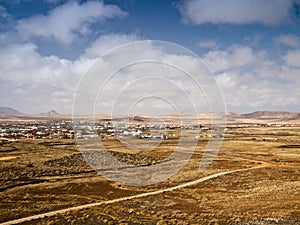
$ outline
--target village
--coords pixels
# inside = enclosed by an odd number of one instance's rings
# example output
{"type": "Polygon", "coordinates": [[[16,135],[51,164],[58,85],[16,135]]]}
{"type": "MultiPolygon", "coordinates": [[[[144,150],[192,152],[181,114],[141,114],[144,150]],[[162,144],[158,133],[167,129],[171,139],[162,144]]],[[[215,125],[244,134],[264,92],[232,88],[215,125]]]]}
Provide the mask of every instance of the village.
{"type": "MultiPolygon", "coordinates": [[[[130,137],[144,139],[173,139],[180,138],[178,134],[180,129],[197,129],[199,126],[177,126],[155,125],[126,125],[114,124],[110,121],[101,121],[91,126],[87,126],[85,121],[75,125],[73,124],[72,120],[54,120],[52,121],[39,121],[31,123],[11,123],[7,122],[0,125],[0,137],[10,139],[71,139],[106,138],[112,139],[113,138],[119,138],[130,137]]],[[[207,130],[210,128],[201,126],[201,129],[207,130]]]]}
{"type": "MultiPolygon", "coordinates": [[[[128,138],[151,139],[160,139],[164,140],[169,139],[180,139],[180,130],[197,130],[202,131],[204,137],[211,137],[204,133],[206,131],[210,131],[211,127],[208,125],[183,125],[181,126],[177,125],[155,124],[136,124],[116,123],[110,120],[100,121],[91,124],[85,120],[75,124],[71,119],[62,119],[60,120],[40,120],[33,122],[23,122],[19,121],[18,123],[5,122],[0,125],[0,138],[5,139],[87,139],[91,138],[112,139],[116,138],[119,139],[128,138]]],[[[294,124],[269,124],[254,124],[250,125],[248,124],[235,126],[231,124],[224,128],[224,131],[228,131],[228,129],[254,127],[269,127],[294,126],[294,124]]]]}
{"type": "Polygon", "coordinates": [[[24,123],[20,122],[16,123],[11,123],[7,122],[0,125],[0,137],[5,138],[13,139],[40,138],[59,138],[57,139],[68,138],[70,139],[74,138],[74,133],[71,121],[67,120],[63,120],[59,121],[38,121],[30,123],[28,122],[24,123]]]}

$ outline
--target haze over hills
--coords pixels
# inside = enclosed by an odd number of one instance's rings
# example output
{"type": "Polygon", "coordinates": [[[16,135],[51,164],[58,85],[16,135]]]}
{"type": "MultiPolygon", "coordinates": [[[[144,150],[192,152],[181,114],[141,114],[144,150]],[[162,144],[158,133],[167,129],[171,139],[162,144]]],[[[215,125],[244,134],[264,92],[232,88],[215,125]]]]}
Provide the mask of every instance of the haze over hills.
{"type": "MultiPolygon", "coordinates": [[[[295,123],[300,124],[300,113],[296,112],[283,111],[277,110],[264,110],[262,111],[257,111],[249,113],[241,114],[236,113],[228,111],[224,113],[202,113],[197,115],[198,118],[201,122],[209,123],[212,116],[216,118],[219,117],[226,117],[226,123],[273,123],[277,122],[282,123],[295,123]]],[[[46,117],[49,118],[53,117],[66,118],[70,118],[73,116],[69,114],[60,114],[55,110],[51,110],[45,113],[41,113],[37,115],[28,115],[21,112],[15,109],[8,107],[0,107],[0,113],[1,117],[8,117],[13,116],[17,118],[21,118],[26,119],[26,117],[38,119],[40,117],[41,119],[46,117]]],[[[168,123],[174,121],[180,121],[180,115],[172,114],[167,115],[158,115],[154,116],[138,115],[131,115],[129,121],[138,123],[145,122],[149,122],[151,118],[160,119],[157,121],[164,121],[168,123]]],[[[181,116],[188,120],[192,122],[195,121],[196,115],[194,113],[183,112],[181,116]]],[[[111,120],[112,118],[109,114],[99,114],[94,117],[98,120],[111,120]]],[[[120,115],[113,118],[113,120],[118,121],[128,121],[127,116],[120,115]]]]}
{"type": "Polygon", "coordinates": [[[274,111],[268,110],[264,111],[258,111],[250,113],[245,114],[241,114],[241,117],[245,118],[262,119],[287,119],[297,117],[298,114],[299,116],[299,113],[286,111],[278,111],[272,110],[274,111]]]}
{"type": "Polygon", "coordinates": [[[288,123],[294,123],[299,124],[300,122],[300,113],[294,112],[285,111],[273,110],[267,110],[265,111],[258,111],[250,113],[244,114],[237,114],[234,116],[227,116],[227,123],[261,123],[259,124],[266,123],[283,123],[281,124],[288,123]]]}
{"type": "Polygon", "coordinates": [[[19,111],[15,109],[8,107],[0,107],[0,114],[13,115],[19,115],[24,114],[19,111]]]}
{"type": "MultiPolygon", "coordinates": [[[[185,112],[181,115],[184,119],[185,122],[196,123],[195,119],[198,117],[200,123],[206,124],[210,124],[212,117],[217,119],[226,117],[226,124],[243,124],[247,123],[252,124],[256,123],[260,124],[271,123],[278,123],[282,124],[287,123],[291,123],[300,124],[300,113],[294,112],[283,111],[273,110],[267,110],[265,111],[258,111],[250,113],[240,114],[232,112],[218,113],[202,113],[197,115],[190,113],[185,112]]],[[[154,116],[152,117],[162,122],[163,121],[167,123],[180,122],[180,115],[174,114],[166,115],[154,116]]],[[[148,122],[151,120],[151,116],[137,115],[131,115],[131,122],[148,122]]],[[[118,120],[126,119],[126,118],[121,116],[113,119],[118,120]]],[[[100,119],[102,117],[96,117],[100,119]]]]}
{"type": "MultiPolygon", "coordinates": [[[[0,107],[0,115],[16,115],[14,116],[20,115],[25,116],[27,115],[13,108],[9,107],[0,107]]],[[[41,113],[38,115],[49,116],[53,116],[60,115],[57,111],[53,110],[51,110],[45,113],[41,113]]]]}
{"type": "Polygon", "coordinates": [[[40,113],[40,115],[51,116],[61,115],[56,111],[54,110],[51,110],[45,113],[40,113]]]}

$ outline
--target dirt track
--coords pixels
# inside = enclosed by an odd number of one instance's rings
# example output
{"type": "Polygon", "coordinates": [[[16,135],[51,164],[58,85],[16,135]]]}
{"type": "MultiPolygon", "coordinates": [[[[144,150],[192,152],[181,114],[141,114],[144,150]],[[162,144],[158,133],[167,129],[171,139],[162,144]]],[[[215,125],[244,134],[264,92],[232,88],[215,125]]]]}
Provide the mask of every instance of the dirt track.
{"type": "Polygon", "coordinates": [[[214,174],[192,181],[172,187],[156,191],[144,193],[136,195],[110,200],[100,202],[96,203],[87,204],[63,209],[49,212],[31,216],[18,219],[2,223],[0,225],[11,225],[42,218],[47,217],[53,216],[58,214],[62,214],[70,211],[83,209],[102,205],[115,203],[128,200],[145,197],[164,193],[194,185],[198,184],[205,181],[219,177],[225,175],[239,172],[252,170],[266,167],[270,166],[270,164],[262,162],[261,161],[261,165],[257,165],[253,167],[244,169],[239,169],[223,172],[221,172],[214,174]]]}

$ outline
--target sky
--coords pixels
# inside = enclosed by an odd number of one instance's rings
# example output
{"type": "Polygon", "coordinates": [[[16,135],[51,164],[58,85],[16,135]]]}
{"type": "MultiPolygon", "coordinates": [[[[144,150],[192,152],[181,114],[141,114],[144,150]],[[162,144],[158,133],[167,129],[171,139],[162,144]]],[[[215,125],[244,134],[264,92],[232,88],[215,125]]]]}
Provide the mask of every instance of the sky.
{"type": "MultiPolygon", "coordinates": [[[[95,63],[104,61],[103,55],[121,45],[146,40],[159,40],[176,44],[195,53],[208,69],[216,83],[214,88],[218,87],[223,96],[226,110],[241,113],[263,110],[284,110],[300,112],[300,0],[180,0],[176,1],[122,0],[89,1],[75,0],[0,0],[0,106],[12,107],[24,113],[35,114],[52,110],[67,114],[72,113],[76,96],[89,70],[95,63]]],[[[186,76],[170,68],[164,71],[164,67],[146,63],[144,66],[137,66],[119,71],[101,93],[106,97],[98,104],[97,113],[109,113],[121,100],[128,109],[122,109],[119,113],[127,113],[129,109],[137,113],[170,113],[176,111],[176,104],[182,110],[190,110],[189,105],[184,106],[187,100],[179,97],[186,94],[192,99],[193,103],[203,105],[199,111],[211,111],[209,100],[206,104],[196,100],[209,93],[198,93],[186,76]],[[131,86],[135,83],[141,76],[160,76],[169,82],[144,80],[141,85],[131,86]],[[149,94],[157,93],[152,99],[142,94],[155,85],[149,94]],[[132,89],[124,91],[121,99],[115,99],[121,94],[117,90],[122,90],[129,85],[132,89]],[[131,96],[145,96],[145,101],[138,100],[131,96]],[[130,78],[129,73],[133,74],[130,78]]],[[[147,44],[137,52],[133,51],[122,52],[130,60],[133,53],[142,57],[157,58],[163,62],[169,59],[175,65],[183,64],[193,66],[184,54],[167,51],[163,49],[158,50],[154,44],[147,44]]],[[[108,65],[107,69],[98,73],[101,82],[91,86],[99,92],[113,65],[108,65]]],[[[110,63],[120,64],[120,57],[115,57],[110,63]]],[[[81,112],[85,113],[84,106],[81,112]]]]}

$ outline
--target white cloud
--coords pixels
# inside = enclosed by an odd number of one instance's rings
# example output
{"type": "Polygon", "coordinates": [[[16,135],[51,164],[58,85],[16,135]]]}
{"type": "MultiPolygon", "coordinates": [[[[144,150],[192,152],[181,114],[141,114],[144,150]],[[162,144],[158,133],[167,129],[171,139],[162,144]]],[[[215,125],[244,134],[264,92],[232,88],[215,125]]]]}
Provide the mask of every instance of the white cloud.
{"type": "MultiPolygon", "coordinates": [[[[262,74],[258,76],[252,71],[246,73],[242,73],[239,71],[229,71],[220,74],[216,77],[220,86],[223,91],[228,110],[229,109],[235,111],[240,111],[244,112],[256,110],[275,109],[287,109],[290,107],[296,108],[299,104],[300,94],[300,90],[299,85],[300,79],[298,78],[294,81],[286,83],[283,83],[275,79],[269,79],[262,74]]],[[[283,74],[288,78],[289,74],[283,74]]],[[[284,72],[282,71],[276,71],[279,72],[284,72]]]]}
{"type": "Polygon", "coordinates": [[[66,0],[43,0],[43,2],[51,4],[56,4],[60,2],[64,2],[66,0]]]}
{"type": "Polygon", "coordinates": [[[71,1],[63,5],[59,6],[50,12],[47,16],[43,15],[39,15],[24,19],[20,20],[17,25],[17,29],[21,36],[26,39],[30,39],[32,37],[46,38],[55,39],[60,42],[66,44],[70,44],[78,34],[84,35],[90,32],[89,26],[93,23],[117,17],[123,17],[128,15],[118,7],[113,5],[106,5],[102,2],[98,1],[92,1],[84,3],[80,5],[75,1],[71,1]]]}
{"type": "Polygon", "coordinates": [[[69,97],[69,105],[72,102],[72,86],[76,86],[80,74],[72,73],[73,62],[53,56],[45,57],[40,55],[37,51],[37,47],[33,44],[15,44],[0,48],[0,80],[1,105],[9,105],[13,104],[17,108],[28,113],[38,113],[49,110],[49,108],[58,108],[61,110],[65,110],[70,106],[61,103],[67,99],[52,95],[57,91],[65,92],[69,97]],[[5,104],[5,100],[9,100],[9,102],[5,104]]]}
{"type": "Polygon", "coordinates": [[[10,27],[13,23],[13,17],[8,13],[6,8],[0,5],[0,31],[1,31],[0,34],[1,36],[3,32],[4,31],[8,29],[8,27],[10,27]]]}
{"type": "MultiPolygon", "coordinates": [[[[86,83],[82,83],[83,88],[78,91],[78,96],[82,96],[82,92],[87,96],[95,96],[99,88],[104,84],[106,85],[101,90],[100,100],[97,104],[97,112],[105,113],[109,112],[114,100],[119,99],[118,103],[114,105],[118,113],[126,114],[132,105],[141,98],[151,95],[160,98],[168,99],[178,107],[179,111],[190,109],[193,107],[186,98],[187,95],[203,109],[210,112],[210,109],[203,93],[195,83],[195,81],[186,74],[201,75],[195,79],[200,79],[206,94],[211,94],[211,97],[216,99],[218,92],[210,86],[210,80],[207,79],[204,69],[199,67],[195,60],[190,56],[178,54],[178,50],[172,53],[174,46],[166,44],[162,42],[158,45],[148,41],[138,45],[131,46],[125,45],[125,49],[117,49],[117,51],[122,50],[122,52],[113,52],[109,57],[101,58],[97,65],[103,65],[97,70],[92,70],[90,77],[84,77],[86,83]],[[169,65],[174,65],[184,69],[185,73],[169,65]],[[161,61],[170,63],[168,64],[160,63],[161,61]]],[[[88,109],[90,105],[95,104],[93,99],[83,98],[83,101],[79,104],[80,108],[77,110],[88,109]]],[[[163,110],[161,107],[148,105],[147,107],[139,110],[140,113],[155,113],[155,109],[159,108],[160,112],[163,110]]],[[[164,111],[170,109],[170,104],[165,103],[164,111]]],[[[219,103],[217,107],[222,107],[219,103]]]]}
{"type": "Polygon", "coordinates": [[[202,48],[211,49],[217,49],[218,47],[217,43],[215,41],[209,40],[207,41],[202,41],[198,43],[198,47],[202,48]]]}
{"type": "Polygon", "coordinates": [[[222,24],[226,23],[235,24],[241,24],[260,23],[268,25],[273,25],[278,24],[289,21],[291,11],[293,4],[296,0],[208,0],[183,0],[179,8],[182,15],[184,21],[189,22],[196,24],[212,23],[213,24],[222,24]]]}
{"type": "Polygon", "coordinates": [[[5,19],[9,17],[11,16],[8,14],[6,9],[2,6],[0,6],[0,18],[5,18],[5,19]]]}
{"type": "Polygon", "coordinates": [[[213,72],[217,72],[234,69],[240,67],[252,66],[253,65],[264,62],[265,63],[268,61],[266,60],[264,52],[254,52],[251,47],[246,46],[234,45],[223,51],[219,50],[213,50],[204,55],[203,60],[206,62],[209,67],[213,72]]]}
{"type": "Polygon", "coordinates": [[[287,65],[281,65],[268,58],[268,54],[263,51],[255,51],[251,48],[247,46],[238,46],[236,45],[222,51],[218,51],[212,50],[205,55],[203,59],[209,66],[216,75],[217,80],[224,94],[226,104],[228,109],[234,111],[243,112],[266,109],[286,109],[291,108],[295,109],[300,103],[300,69],[295,66],[299,66],[300,52],[292,51],[288,53],[285,57],[287,61],[287,65]]]}
{"type": "MultiPolygon", "coordinates": [[[[136,35],[128,34],[108,34],[96,40],[78,59],[72,61],[54,56],[43,56],[38,53],[36,45],[30,43],[24,44],[11,44],[0,48],[0,105],[12,106],[27,113],[39,113],[53,108],[62,113],[71,113],[74,94],[79,81],[94,62],[98,56],[102,55],[109,48],[136,39],[136,35]]],[[[228,109],[233,111],[244,112],[260,109],[281,108],[296,108],[300,103],[300,69],[294,66],[299,60],[290,61],[285,65],[278,65],[270,60],[264,52],[256,51],[247,46],[232,46],[222,51],[212,50],[206,54],[204,58],[214,70],[217,79],[223,91],[228,109]]],[[[184,109],[187,104],[186,94],[195,102],[201,105],[203,111],[208,111],[207,103],[203,94],[187,76],[174,68],[161,64],[153,62],[149,63],[134,64],[116,73],[105,87],[101,96],[105,101],[98,105],[103,112],[107,112],[116,97],[123,88],[129,86],[123,92],[117,105],[120,112],[125,112],[137,99],[151,93],[171,99],[180,109],[184,109]],[[140,76],[158,76],[168,78],[165,80],[147,79],[139,80],[140,76]]],[[[164,51],[172,48],[162,48],[158,46],[152,46],[150,42],[142,47],[143,51],[139,48],[131,48],[123,54],[114,56],[113,64],[123,65],[124,60],[139,58],[143,59],[154,58],[163,61],[167,60],[174,65],[185,65],[191,71],[196,71],[201,77],[201,73],[188,56],[164,51]]],[[[161,100],[155,105],[149,106],[150,102],[158,102],[152,99],[138,105],[137,111],[145,113],[158,112],[170,112],[170,105],[161,100]]],[[[95,75],[105,77],[112,69],[112,64],[106,64],[103,60],[105,67],[95,75]]],[[[99,89],[104,82],[97,82],[93,80],[87,87],[87,92],[94,87],[99,89]]],[[[206,93],[213,94],[214,90],[209,91],[209,86],[205,88],[206,80],[202,78],[202,86],[206,89],[206,93]]],[[[292,51],[287,55],[296,54],[299,58],[300,53],[292,51]]]]}
{"type": "Polygon", "coordinates": [[[294,67],[300,67],[300,50],[296,50],[292,51],[289,51],[284,57],[284,59],[287,65],[294,67]]]}
{"type": "Polygon", "coordinates": [[[38,48],[34,43],[16,44],[10,44],[0,47],[0,92],[1,96],[0,105],[6,105],[15,107],[22,111],[29,113],[39,113],[43,111],[47,111],[53,108],[63,113],[71,113],[73,97],[80,79],[92,65],[96,59],[110,49],[116,47],[120,44],[130,42],[138,39],[138,37],[132,34],[107,34],[95,41],[90,48],[86,49],[85,54],[72,61],[52,55],[50,56],[43,56],[38,52],[38,48]]]}
{"type": "Polygon", "coordinates": [[[298,37],[292,34],[288,34],[284,35],[281,35],[275,38],[274,39],[275,43],[288,46],[294,48],[299,48],[300,46],[300,42],[298,37]]]}
{"type": "Polygon", "coordinates": [[[108,51],[113,49],[114,48],[126,43],[136,41],[140,39],[137,35],[133,34],[106,34],[108,35],[103,35],[96,40],[91,44],[89,48],[86,49],[84,55],[82,56],[89,58],[96,58],[104,54],[108,51]]]}

